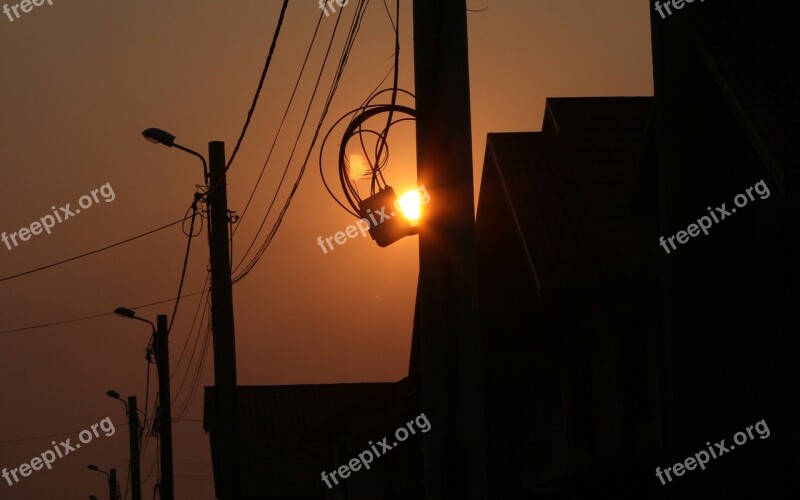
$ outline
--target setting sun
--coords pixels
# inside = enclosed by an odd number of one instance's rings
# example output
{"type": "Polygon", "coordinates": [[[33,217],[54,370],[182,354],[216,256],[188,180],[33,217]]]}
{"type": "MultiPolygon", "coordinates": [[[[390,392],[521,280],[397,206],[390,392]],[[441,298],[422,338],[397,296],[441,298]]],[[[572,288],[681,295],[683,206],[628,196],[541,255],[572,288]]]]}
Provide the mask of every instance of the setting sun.
{"type": "Polygon", "coordinates": [[[402,195],[398,200],[399,207],[406,219],[410,221],[417,221],[420,219],[421,211],[421,198],[418,190],[411,190],[402,195]]]}

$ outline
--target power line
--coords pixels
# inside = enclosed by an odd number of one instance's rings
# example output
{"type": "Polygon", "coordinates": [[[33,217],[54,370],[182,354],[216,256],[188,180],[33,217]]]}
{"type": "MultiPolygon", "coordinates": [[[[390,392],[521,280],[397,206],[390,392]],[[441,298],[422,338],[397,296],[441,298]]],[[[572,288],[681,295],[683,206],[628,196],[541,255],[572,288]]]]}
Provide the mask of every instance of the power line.
{"type": "Polygon", "coordinates": [[[190,217],[186,217],[138,235],[116,243],[60,261],[23,272],[13,275],[0,278],[0,282],[6,281],[66,263],[107,250],[165,229],[174,225],[179,224],[188,219],[190,217]]]}
{"type": "Polygon", "coordinates": [[[155,417],[148,419],[148,411],[150,396],[150,385],[152,364],[148,353],[146,360],[146,388],[145,397],[144,420],[142,424],[141,429],[137,429],[137,437],[139,445],[139,459],[143,455],[146,450],[152,427],[155,417]]]}
{"type": "MultiPolygon", "coordinates": [[[[210,466],[213,464],[209,463],[189,462],[175,462],[172,464],[176,465],[187,466],[210,466]]],[[[141,462],[146,462],[148,463],[153,461],[145,460],[141,462]]]]}
{"type": "Polygon", "coordinates": [[[242,130],[229,160],[225,168],[226,173],[233,162],[247,130],[256,106],[259,96],[261,90],[273,55],[284,18],[285,12],[288,5],[288,0],[284,0],[274,34],[260,79],[242,130]]]}
{"type": "MultiPolygon", "coordinates": [[[[371,194],[374,194],[374,187],[378,176],[380,176],[386,186],[385,178],[384,180],[380,167],[379,169],[382,150],[387,147],[388,136],[392,123],[393,112],[395,108],[398,89],[399,67],[399,58],[400,44],[399,40],[400,18],[400,0],[396,0],[396,13],[395,20],[392,24],[395,32],[395,51],[394,72],[392,92],[390,107],[385,128],[379,138],[375,160],[377,164],[373,170],[371,194]]],[[[387,164],[388,162],[388,149],[387,151],[387,164]]],[[[384,6],[388,8],[384,0],[384,6]]]]}
{"type": "Polygon", "coordinates": [[[413,94],[405,90],[398,88],[400,43],[399,38],[399,26],[400,16],[399,1],[396,2],[396,15],[394,20],[385,0],[383,4],[395,35],[395,48],[392,69],[389,73],[394,73],[393,83],[390,88],[378,91],[388,75],[380,83],[369,95],[359,107],[345,114],[335,122],[323,139],[319,152],[319,171],[323,185],[335,202],[351,215],[359,217],[359,204],[362,200],[350,170],[350,163],[345,153],[348,141],[357,134],[363,156],[370,168],[370,194],[374,195],[376,187],[380,188],[380,181],[387,186],[382,171],[388,165],[389,157],[388,135],[392,125],[405,121],[414,120],[414,109],[397,105],[398,91],[412,98],[416,98],[413,94]],[[328,139],[341,122],[351,116],[347,129],[339,144],[338,173],[348,207],[334,194],[325,178],[323,167],[323,157],[328,139]],[[381,132],[370,129],[366,129],[362,126],[370,117],[384,112],[388,114],[386,124],[381,132]],[[376,135],[375,146],[375,160],[371,160],[363,138],[364,134],[376,135]],[[373,104],[373,101],[386,92],[391,92],[391,100],[389,105],[373,104]],[[392,119],[395,111],[410,115],[410,118],[392,119]]]}
{"type": "MultiPolygon", "coordinates": [[[[190,209],[192,213],[191,217],[191,221],[188,233],[184,231],[188,239],[182,266],[181,276],[171,318],[167,330],[167,335],[171,331],[177,312],[181,297],[186,271],[188,267],[188,261],[190,254],[192,239],[197,235],[194,235],[194,226],[197,215],[198,215],[197,204],[202,197],[196,195],[190,209]]],[[[147,383],[145,401],[145,427],[147,431],[147,407],[149,402],[150,380],[150,370],[151,366],[150,353],[151,346],[148,344],[147,369],[147,383]]],[[[151,435],[147,433],[143,443],[140,436],[140,457],[149,442],[151,435]]],[[[155,414],[157,406],[154,405],[153,410],[154,414],[150,421],[150,431],[155,420],[155,414]]],[[[208,282],[208,273],[203,288],[203,293],[205,293],[208,282]]],[[[167,367],[167,372],[169,371],[169,367],[167,367]]],[[[202,295],[200,301],[202,303],[202,295]]]]}
{"type": "MultiPolygon", "coordinates": [[[[45,478],[49,476],[62,474],[77,471],[83,471],[87,470],[85,465],[80,467],[77,467],[65,469],[60,469],[42,470],[37,473],[37,478],[41,479],[45,478]]],[[[110,465],[123,464],[128,462],[127,458],[114,461],[96,463],[99,467],[110,465]]]]}
{"type": "MultiPolygon", "coordinates": [[[[201,378],[210,343],[211,333],[211,328],[210,317],[207,323],[207,328],[204,341],[196,367],[194,375],[190,385],[189,391],[183,406],[177,411],[177,418],[180,419],[185,415],[190,408],[196,394],[200,379],[201,378]]],[[[211,312],[209,308],[209,317],[211,312]]],[[[198,332],[198,340],[199,338],[199,330],[198,332]]]]}
{"type": "MultiPolygon", "coordinates": [[[[40,324],[0,331],[0,334],[4,334],[41,328],[71,323],[113,315],[113,312],[106,312],[108,313],[103,313],[66,320],[40,324]]],[[[176,300],[175,298],[171,298],[146,304],[135,306],[131,309],[139,309],[167,303],[176,300]]],[[[179,296],[180,298],[184,298],[201,294],[208,291],[204,289],[199,291],[179,296]]]]}
{"type": "MultiPolygon", "coordinates": [[[[202,295],[197,306],[195,314],[191,325],[189,329],[189,335],[187,337],[177,361],[174,365],[174,368],[170,376],[171,381],[175,375],[180,367],[183,358],[191,338],[191,332],[194,331],[194,327],[197,321],[198,316],[204,301],[202,295]]],[[[207,273],[204,285],[204,289],[208,284],[210,277],[210,273],[207,273]]],[[[188,363],[191,364],[191,359],[188,363]]],[[[205,315],[205,309],[204,312],[205,315]]]]}
{"type": "MultiPolygon", "coordinates": [[[[195,317],[190,328],[190,331],[181,356],[182,357],[194,331],[195,323],[198,327],[193,348],[184,373],[179,386],[175,392],[172,403],[174,405],[178,400],[183,390],[187,378],[192,370],[192,363],[195,359],[195,355],[201,336],[201,332],[207,316],[207,312],[210,312],[209,303],[210,295],[206,294],[204,302],[202,296],[199,302],[195,317]],[[200,307],[204,305],[202,315],[201,313],[199,323],[196,322],[200,307]]],[[[181,410],[175,413],[180,419],[181,410]]],[[[177,373],[177,365],[173,376],[177,373]]]]}
{"type": "MultiPolygon", "coordinates": [[[[335,37],[342,16],[338,16],[336,20],[326,52],[306,110],[291,151],[279,183],[265,214],[257,231],[239,262],[232,271],[232,274],[237,272],[247,258],[250,251],[256,243],[261,232],[264,228],[287,174],[301,137],[319,88],[335,37]]],[[[312,40],[312,46],[316,37],[323,15],[321,12],[312,40]]],[[[309,52],[313,48],[309,45],[309,52]]]]}
{"type": "Polygon", "coordinates": [[[263,177],[265,171],[282,131],[287,117],[295,97],[319,31],[321,23],[322,17],[321,15],[317,23],[307,50],[292,92],[274,138],[255,184],[251,192],[237,224],[233,229],[231,236],[232,238],[240,226],[246,214],[263,177]]]}
{"type": "MultiPolygon", "coordinates": [[[[4,440],[0,441],[0,445],[5,444],[20,442],[30,441],[44,439],[48,439],[68,435],[76,435],[86,429],[84,429],[71,432],[64,432],[45,435],[27,437],[8,440],[4,440]]],[[[129,424],[126,422],[122,422],[118,423],[113,423],[115,430],[117,426],[124,427],[129,424]]]]}
{"type": "Polygon", "coordinates": [[[193,234],[195,221],[198,214],[197,207],[197,199],[192,203],[191,208],[192,214],[188,237],[179,285],[175,302],[167,331],[168,334],[171,331],[173,323],[175,319],[180,300],[189,258],[192,240],[196,236],[193,234]]]}
{"type": "MultiPolygon", "coordinates": [[[[317,126],[308,149],[306,156],[299,170],[297,177],[276,221],[260,247],[242,271],[233,279],[233,283],[240,281],[253,269],[265,252],[281,225],[284,217],[296,192],[303,175],[336,91],[357,35],[360,30],[361,24],[368,2],[361,0],[355,8],[355,12],[333,80],[317,126]]],[[[312,103],[329,56],[338,24],[342,16],[338,16],[329,45],[326,51],[321,70],[312,95],[312,103]]],[[[252,241],[241,261],[237,264],[236,269],[241,266],[263,227],[273,203],[262,221],[261,226],[252,241]]],[[[299,134],[292,151],[292,156],[300,136],[299,134]]]]}

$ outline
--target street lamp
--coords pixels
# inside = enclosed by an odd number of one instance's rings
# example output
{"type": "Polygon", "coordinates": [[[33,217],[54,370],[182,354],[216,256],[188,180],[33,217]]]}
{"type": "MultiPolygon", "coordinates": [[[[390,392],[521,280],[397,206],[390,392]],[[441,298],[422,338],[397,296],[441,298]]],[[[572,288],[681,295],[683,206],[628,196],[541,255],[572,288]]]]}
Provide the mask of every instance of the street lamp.
{"type": "Polygon", "coordinates": [[[118,400],[124,403],[126,407],[126,414],[127,412],[127,403],[121,399],[120,394],[116,391],[112,390],[108,390],[107,392],[106,390],[106,395],[113,399],[114,399],[118,400]]]}
{"type": "Polygon", "coordinates": [[[119,393],[113,390],[109,390],[105,393],[113,399],[118,400],[124,404],[128,418],[129,436],[129,456],[132,500],[141,500],[140,457],[139,443],[140,433],[136,396],[129,396],[127,403],[121,399],[119,393]]]}
{"type": "Polygon", "coordinates": [[[119,307],[114,310],[114,314],[118,316],[130,319],[134,319],[140,321],[148,323],[151,327],[154,333],[156,332],[156,328],[154,324],[150,321],[146,319],[138,317],[133,310],[127,308],[119,307]]]}
{"type": "Polygon", "coordinates": [[[236,371],[236,358],[229,242],[229,225],[235,221],[228,209],[227,201],[225,144],[221,141],[211,141],[208,145],[208,164],[203,156],[187,148],[175,144],[173,135],[158,128],[148,128],[142,134],[148,141],[180,149],[200,158],[203,162],[204,175],[208,189],[200,198],[205,198],[208,221],[209,263],[211,278],[211,318],[213,342],[216,427],[219,445],[217,452],[219,466],[219,484],[217,489],[219,498],[236,498],[238,483],[238,433],[236,393],[237,382],[236,371]]]}
{"type": "Polygon", "coordinates": [[[133,319],[147,323],[151,326],[152,335],[151,340],[148,344],[146,351],[146,358],[148,362],[152,362],[152,353],[153,355],[152,340],[156,335],[156,327],[151,321],[136,316],[134,311],[127,308],[119,307],[114,310],[114,314],[120,317],[128,319],[133,319]]]}
{"type": "MultiPolygon", "coordinates": [[[[157,326],[148,320],[136,316],[135,311],[120,307],[113,310],[116,315],[145,322],[151,326],[153,332],[159,388],[159,403],[160,411],[159,432],[161,467],[161,498],[165,500],[174,500],[174,484],[172,450],[171,405],[169,371],[168,332],[167,315],[157,315],[157,326]]],[[[135,413],[135,400],[129,399],[128,408],[129,418],[135,413]]],[[[109,396],[118,398],[119,394],[114,391],[108,391],[109,396]]],[[[131,424],[129,420],[129,428],[138,429],[138,422],[131,424]]],[[[135,439],[131,436],[131,445],[135,439]]]]}
{"type": "Polygon", "coordinates": [[[158,144],[162,144],[168,147],[175,147],[181,150],[189,153],[201,159],[203,164],[204,180],[208,184],[209,180],[209,176],[207,164],[205,158],[200,154],[190,149],[180,145],[174,142],[175,136],[161,129],[155,128],[148,128],[141,133],[150,142],[158,144]]]}
{"type": "Polygon", "coordinates": [[[368,223],[370,236],[381,247],[385,247],[408,235],[418,234],[419,230],[418,222],[421,216],[421,203],[427,203],[429,198],[425,192],[427,198],[424,202],[418,190],[409,191],[398,198],[392,187],[387,186],[368,198],[361,200],[358,212],[361,218],[368,223]],[[389,212],[393,207],[394,211],[389,212]]]}
{"type": "MultiPolygon", "coordinates": [[[[128,403],[124,400],[123,400],[118,392],[113,390],[106,391],[106,395],[113,399],[118,400],[124,404],[126,408],[126,415],[128,411],[128,403]]],[[[146,419],[145,413],[140,409],[136,408],[136,411],[146,419]]],[[[128,399],[132,398],[136,396],[129,396],[128,399]]]]}
{"type": "Polygon", "coordinates": [[[110,474],[101,469],[95,465],[91,464],[86,467],[91,470],[102,473],[107,477],[109,488],[109,500],[118,500],[117,489],[116,468],[110,468],[110,474]]]}

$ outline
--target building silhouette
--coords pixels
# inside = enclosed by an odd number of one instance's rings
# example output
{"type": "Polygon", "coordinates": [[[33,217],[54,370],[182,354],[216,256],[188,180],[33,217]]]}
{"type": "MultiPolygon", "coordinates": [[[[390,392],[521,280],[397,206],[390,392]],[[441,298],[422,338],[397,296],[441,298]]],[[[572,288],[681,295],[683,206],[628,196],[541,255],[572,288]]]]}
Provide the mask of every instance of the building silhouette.
{"type": "MultiPolygon", "coordinates": [[[[488,135],[476,218],[483,370],[485,410],[489,496],[494,499],[675,498],[794,498],[799,487],[798,316],[800,183],[797,9],[791,2],[692,2],[663,19],[650,2],[655,96],[548,98],[540,132],[494,133],[488,135]],[[655,474],[724,439],[729,447],[735,434],[763,420],[771,432],[767,438],[758,435],[705,465],[662,483],[655,474]],[[665,251],[659,238],[675,236],[724,203],[733,209],[735,197],[762,180],[770,192],[768,197],[756,196],[707,230],[665,251]]],[[[240,387],[239,396],[243,498],[284,499],[424,499],[422,436],[416,436],[329,490],[319,473],[331,471],[423,411],[420,401],[420,337],[415,321],[408,377],[394,383],[240,387]]],[[[217,475],[212,387],[206,389],[206,421],[217,475]]],[[[447,423],[431,421],[431,432],[448,432],[447,423]]]]}

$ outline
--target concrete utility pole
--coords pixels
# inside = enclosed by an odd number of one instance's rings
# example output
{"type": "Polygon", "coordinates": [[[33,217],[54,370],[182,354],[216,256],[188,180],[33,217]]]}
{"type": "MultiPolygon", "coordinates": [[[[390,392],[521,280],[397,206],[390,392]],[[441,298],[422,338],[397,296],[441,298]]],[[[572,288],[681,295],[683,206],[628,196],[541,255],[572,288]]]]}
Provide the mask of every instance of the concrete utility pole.
{"type": "Polygon", "coordinates": [[[217,497],[223,500],[234,500],[238,498],[238,441],[236,392],[237,380],[231,273],[229,249],[229,219],[227,203],[224,142],[212,140],[209,144],[209,169],[210,173],[208,198],[209,214],[211,285],[211,314],[214,356],[216,430],[218,438],[219,459],[217,497]]]}
{"type": "Polygon", "coordinates": [[[159,387],[159,406],[160,410],[159,427],[161,471],[160,498],[164,500],[174,500],[173,454],[172,447],[170,378],[168,346],[168,324],[166,315],[158,315],[155,342],[156,359],[159,387]]]}
{"type": "Polygon", "coordinates": [[[129,396],[127,405],[128,413],[129,436],[130,467],[132,500],[142,500],[141,493],[140,463],[139,440],[139,424],[137,402],[136,396],[129,396]]]}
{"type": "Polygon", "coordinates": [[[420,234],[419,304],[421,383],[423,409],[435,428],[424,440],[424,474],[426,499],[483,499],[487,498],[482,380],[474,215],[474,199],[466,8],[466,0],[414,0],[414,46],[417,123],[416,128],[418,183],[425,186],[430,196],[420,234]]]}

